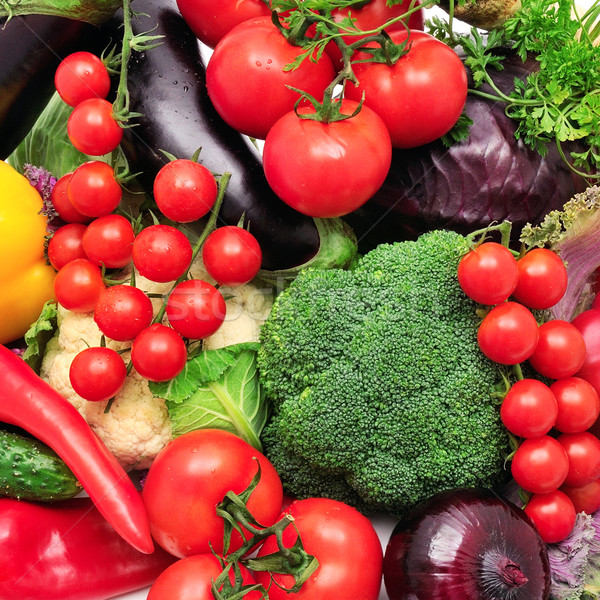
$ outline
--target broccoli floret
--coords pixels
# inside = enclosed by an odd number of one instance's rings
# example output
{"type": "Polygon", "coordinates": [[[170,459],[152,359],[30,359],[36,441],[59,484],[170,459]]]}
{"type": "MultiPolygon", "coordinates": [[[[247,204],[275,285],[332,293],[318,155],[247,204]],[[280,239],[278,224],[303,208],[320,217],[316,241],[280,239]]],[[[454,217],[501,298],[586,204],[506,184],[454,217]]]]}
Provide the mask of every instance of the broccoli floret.
{"type": "Polygon", "coordinates": [[[493,394],[502,384],[501,371],[481,353],[477,345],[478,307],[464,295],[457,282],[457,262],[468,249],[468,240],[454,232],[432,231],[414,241],[380,245],[360,259],[353,270],[305,270],[278,297],[262,331],[258,359],[262,382],[274,408],[263,434],[264,450],[279,472],[287,492],[298,497],[321,496],[337,498],[364,511],[383,510],[400,515],[420,501],[444,489],[462,486],[492,486],[506,478],[504,462],[510,451],[508,435],[500,420],[498,399],[493,394]]]}

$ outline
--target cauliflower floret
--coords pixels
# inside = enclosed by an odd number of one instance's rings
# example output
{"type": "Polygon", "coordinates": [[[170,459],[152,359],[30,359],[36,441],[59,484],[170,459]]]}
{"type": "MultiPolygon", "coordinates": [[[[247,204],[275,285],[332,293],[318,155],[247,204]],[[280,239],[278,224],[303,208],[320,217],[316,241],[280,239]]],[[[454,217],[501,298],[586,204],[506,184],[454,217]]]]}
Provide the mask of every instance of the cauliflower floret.
{"type": "Polygon", "coordinates": [[[149,388],[148,381],[132,370],[123,387],[116,396],[110,410],[105,414],[105,403],[85,402],[83,414],[92,428],[125,468],[142,469],[148,468],[157,454],[172,438],[172,428],[164,400],[153,395],[149,388]]]}
{"type": "MultiPolygon", "coordinates": [[[[58,331],[48,344],[43,360],[40,375],[69,401],[87,421],[125,469],[147,469],[157,454],[172,438],[172,429],[165,400],[154,396],[149,387],[149,383],[133,369],[127,376],[124,386],[114,398],[109,411],[105,412],[107,402],[91,402],[84,399],[73,390],[69,378],[69,368],[76,355],[87,347],[100,345],[102,334],[95,322],[92,313],[75,313],[58,306],[58,331]]],[[[262,288],[251,283],[233,288],[223,287],[221,291],[226,299],[227,315],[224,322],[216,333],[203,341],[203,349],[214,349],[237,343],[258,341],[261,326],[271,310],[273,295],[271,288],[262,288]]],[[[156,283],[136,274],[136,286],[148,293],[166,296],[175,282],[156,283]]],[[[191,276],[214,283],[204,269],[201,259],[196,259],[191,268],[191,276]]],[[[106,340],[107,346],[119,351],[125,351],[131,346],[131,342],[118,342],[106,340]]],[[[151,300],[156,314],[163,302],[162,298],[156,297],[151,300]]],[[[126,351],[123,357],[128,363],[129,357],[126,351]]]]}
{"type": "Polygon", "coordinates": [[[220,290],[226,300],[226,316],[224,322],[214,334],[203,341],[203,350],[214,349],[242,342],[258,342],[261,327],[270,313],[273,301],[273,291],[269,288],[260,288],[253,284],[247,284],[231,288],[223,286],[220,290]]]}

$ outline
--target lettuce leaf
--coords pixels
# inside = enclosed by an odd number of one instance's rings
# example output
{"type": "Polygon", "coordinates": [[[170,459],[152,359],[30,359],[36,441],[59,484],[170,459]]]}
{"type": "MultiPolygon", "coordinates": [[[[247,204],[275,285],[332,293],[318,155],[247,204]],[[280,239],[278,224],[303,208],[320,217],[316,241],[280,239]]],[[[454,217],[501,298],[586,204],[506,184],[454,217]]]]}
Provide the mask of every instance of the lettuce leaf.
{"type": "Polygon", "coordinates": [[[8,158],[7,162],[22,174],[26,164],[43,167],[55,177],[58,178],[70,172],[83,163],[89,160],[101,160],[110,163],[111,155],[98,156],[92,157],[82,153],[73,146],[68,137],[67,130],[67,121],[73,109],[63,101],[57,93],[55,93],[25,138],[8,158]]]}
{"type": "Polygon", "coordinates": [[[24,339],[27,346],[22,357],[38,374],[39,372],[47,344],[58,328],[57,315],[57,304],[53,301],[47,301],[43,307],[39,317],[30,327],[25,334],[24,339]]]}
{"type": "Polygon", "coordinates": [[[256,354],[259,347],[259,343],[244,343],[202,352],[188,361],[183,371],[175,378],[166,382],[154,382],[150,384],[152,392],[157,396],[165,398],[175,437],[194,430],[205,428],[216,428],[229,431],[239,436],[257,449],[262,450],[260,435],[268,416],[268,408],[264,392],[259,382],[256,361],[256,354]]]}

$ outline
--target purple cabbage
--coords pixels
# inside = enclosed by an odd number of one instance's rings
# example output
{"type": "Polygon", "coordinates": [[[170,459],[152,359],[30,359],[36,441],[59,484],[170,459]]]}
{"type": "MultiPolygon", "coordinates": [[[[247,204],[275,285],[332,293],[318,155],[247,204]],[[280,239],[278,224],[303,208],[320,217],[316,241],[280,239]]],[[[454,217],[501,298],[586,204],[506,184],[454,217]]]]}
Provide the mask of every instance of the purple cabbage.
{"type": "MultiPolygon", "coordinates": [[[[561,208],[575,193],[585,190],[585,180],[573,173],[560,156],[555,146],[550,145],[545,158],[515,138],[516,123],[504,114],[505,105],[469,94],[465,108],[466,113],[473,121],[468,138],[448,148],[440,141],[410,150],[394,150],[390,172],[382,187],[368,203],[348,219],[362,242],[368,242],[370,235],[376,242],[414,236],[429,229],[444,228],[466,233],[484,228],[494,221],[510,220],[516,233],[527,223],[538,224],[550,210],[561,208]]],[[[515,56],[504,60],[505,69],[491,74],[497,85],[505,92],[512,89],[515,76],[522,78],[537,67],[538,62],[531,58],[525,63],[515,56]]],[[[483,85],[482,91],[491,91],[483,85]]]]}
{"type": "Polygon", "coordinates": [[[43,205],[40,213],[47,217],[47,229],[48,233],[53,233],[60,227],[65,224],[59,215],[52,202],[51,197],[52,191],[58,179],[48,171],[42,167],[38,167],[27,163],[23,165],[23,174],[42,197],[43,205]]]}

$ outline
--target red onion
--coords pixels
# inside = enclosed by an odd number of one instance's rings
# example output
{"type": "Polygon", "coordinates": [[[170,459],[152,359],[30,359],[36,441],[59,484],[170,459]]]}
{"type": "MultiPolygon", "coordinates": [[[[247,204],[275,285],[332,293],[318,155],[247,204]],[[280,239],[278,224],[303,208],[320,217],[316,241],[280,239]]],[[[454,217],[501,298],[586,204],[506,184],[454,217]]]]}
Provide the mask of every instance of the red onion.
{"type": "Polygon", "coordinates": [[[397,524],[392,533],[386,549],[383,566],[384,582],[390,600],[547,600],[550,592],[550,572],[546,548],[534,526],[523,510],[497,496],[492,491],[476,489],[460,489],[442,493],[419,505],[408,517],[397,524]]]}

